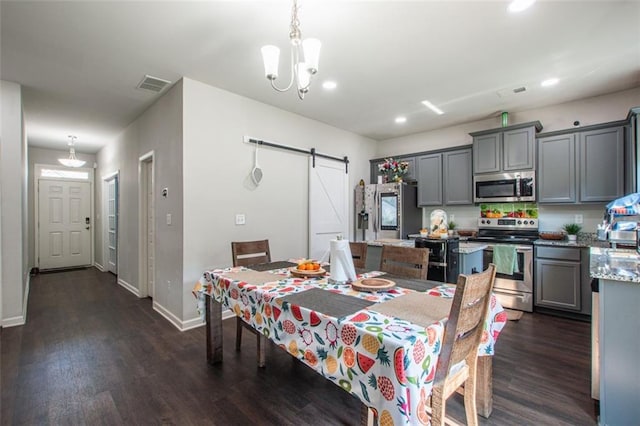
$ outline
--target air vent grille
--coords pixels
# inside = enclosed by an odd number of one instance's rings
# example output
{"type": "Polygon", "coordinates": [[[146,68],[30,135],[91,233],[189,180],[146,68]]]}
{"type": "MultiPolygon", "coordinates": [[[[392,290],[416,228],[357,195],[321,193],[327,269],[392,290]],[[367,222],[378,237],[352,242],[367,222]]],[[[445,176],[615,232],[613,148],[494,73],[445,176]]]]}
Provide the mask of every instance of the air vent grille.
{"type": "Polygon", "coordinates": [[[513,89],[513,92],[516,93],[520,93],[526,91],[526,87],[522,86],[523,87],[520,87],[513,89]]]}
{"type": "Polygon", "coordinates": [[[149,75],[145,75],[141,82],[138,84],[137,88],[150,91],[157,93],[160,92],[167,86],[172,82],[155,77],[149,75]]]}

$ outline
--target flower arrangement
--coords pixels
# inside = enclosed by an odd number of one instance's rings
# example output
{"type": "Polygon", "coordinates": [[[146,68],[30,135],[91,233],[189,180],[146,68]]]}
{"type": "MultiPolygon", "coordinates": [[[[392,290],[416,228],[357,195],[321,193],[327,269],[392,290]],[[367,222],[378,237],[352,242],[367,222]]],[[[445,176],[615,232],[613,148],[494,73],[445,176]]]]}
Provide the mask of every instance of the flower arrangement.
{"type": "Polygon", "coordinates": [[[378,165],[379,172],[383,174],[386,178],[388,182],[394,181],[397,182],[402,181],[402,177],[408,172],[409,163],[405,161],[397,161],[392,158],[387,158],[384,162],[378,165]]]}

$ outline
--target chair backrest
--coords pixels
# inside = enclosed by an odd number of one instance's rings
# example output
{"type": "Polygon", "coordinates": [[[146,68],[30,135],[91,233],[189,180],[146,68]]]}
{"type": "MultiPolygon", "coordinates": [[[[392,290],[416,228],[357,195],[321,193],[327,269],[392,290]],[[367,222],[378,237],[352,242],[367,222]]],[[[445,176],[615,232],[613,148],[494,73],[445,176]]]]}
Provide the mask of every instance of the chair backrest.
{"type": "Polygon", "coordinates": [[[383,245],[380,266],[380,270],[386,272],[405,277],[421,279],[427,280],[428,271],[429,249],[425,248],[401,247],[402,246],[383,245]]]}
{"type": "Polygon", "coordinates": [[[231,242],[233,266],[246,266],[263,263],[271,262],[271,257],[269,245],[269,240],[260,240],[256,241],[231,242]]]}
{"type": "Polygon", "coordinates": [[[366,266],[367,246],[367,242],[350,242],[349,244],[354,266],[356,268],[360,268],[364,269],[366,266]]]}
{"type": "Polygon", "coordinates": [[[492,288],[495,280],[496,270],[495,266],[492,262],[484,272],[468,275],[459,275],[450,313],[445,328],[441,352],[435,378],[435,383],[439,383],[446,378],[451,367],[466,359],[469,363],[476,356],[484,328],[485,321],[490,302],[492,288]]]}

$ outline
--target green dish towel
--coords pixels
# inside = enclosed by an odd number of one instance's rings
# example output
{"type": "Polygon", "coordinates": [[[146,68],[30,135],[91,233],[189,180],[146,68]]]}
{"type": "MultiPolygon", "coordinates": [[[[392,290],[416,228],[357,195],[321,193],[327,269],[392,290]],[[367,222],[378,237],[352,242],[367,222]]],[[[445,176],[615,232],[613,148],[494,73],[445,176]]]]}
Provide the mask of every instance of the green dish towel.
{"type": "Polygon", "coordinates": [[[517,258],[516,247],[512,245],[495,245],[493,249],[493,262],[496,266],[496,272],[502,274],[513,275],[514,271],[517,271],[517,258]]]}

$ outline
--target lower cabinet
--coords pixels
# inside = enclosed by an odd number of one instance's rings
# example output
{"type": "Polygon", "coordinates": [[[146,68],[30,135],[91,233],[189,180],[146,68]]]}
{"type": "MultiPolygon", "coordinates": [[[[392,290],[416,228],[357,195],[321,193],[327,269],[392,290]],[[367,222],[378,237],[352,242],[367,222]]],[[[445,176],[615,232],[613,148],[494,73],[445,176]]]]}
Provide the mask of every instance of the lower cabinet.
{"type": "Polygon", "coordinates": [[[536,246],[535,253],[535,306],[583,314],[591,314],[591,303],[590,284],[588,272],[589,264],[588,249],[567,247],[536,246]]]}

